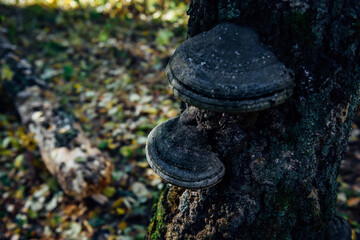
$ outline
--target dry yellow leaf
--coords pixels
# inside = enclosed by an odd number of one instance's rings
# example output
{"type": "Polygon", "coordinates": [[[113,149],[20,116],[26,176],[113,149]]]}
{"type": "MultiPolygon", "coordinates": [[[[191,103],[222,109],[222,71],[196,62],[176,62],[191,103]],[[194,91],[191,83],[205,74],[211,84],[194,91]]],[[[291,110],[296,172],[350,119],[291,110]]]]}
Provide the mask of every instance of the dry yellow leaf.
{"type": "Polygon", "coordinates": [[[123,230],[127,227],[127,223],[123,221],[121,222],[116,226],[120,229],[123,230]]]}
{"type": "Polygon", "coordinates": [[[69,215],[73,213],[73,210],[74,212],[77,208],[77,205],[73,204],[72,204],[65,206],[63,209],[65,214],[69,215]]]}
{"type": "Polygon", "coordinates": [[[357,207],[355,206],[359,205],[360,201],[360,198],[358,197],[352,197],[354,198],[350,198],[347,202],[347,205],[350,207],[357,207]]]}
{"type": "Polygon", "coordinates": [[[94,231],[92,227],[88,222],[87,220],[84,220],[83,224],[87,230],[90,234],[93,234],[94,231]]]}
{"type": "Polygon", "coordinates": [[[139,162],[135,165],[142,168],[147,168],[148,167],[148,163],[146,162],[139,162]]]}
{"type": "Polygon", "coordinates": [[[178,112],[174,109],[172,109],[166,113],[166,117],[169,118],[170,118],[174,117],[178,115],[178,112]]]}
{"type": "Polygon", "coordinates": [[[126,210],[122,208],[117,208],[116,211],[118,215],[124,215],[126,212],[126,210]]]}
{"type": "Polygon", "coordinates": [[[140,111],[143,113],[152,114],[156,114],[158,113],[158,109],[157,109],[153,107],[145,106],[147,107],[145,107],[140,111]]]}
{"type": "Polygon", "coordinates": [[[115,208],[119,207],[123,202],[123,198],[121,198],[117,199],[113,204],[112,207],[115,208]]]}

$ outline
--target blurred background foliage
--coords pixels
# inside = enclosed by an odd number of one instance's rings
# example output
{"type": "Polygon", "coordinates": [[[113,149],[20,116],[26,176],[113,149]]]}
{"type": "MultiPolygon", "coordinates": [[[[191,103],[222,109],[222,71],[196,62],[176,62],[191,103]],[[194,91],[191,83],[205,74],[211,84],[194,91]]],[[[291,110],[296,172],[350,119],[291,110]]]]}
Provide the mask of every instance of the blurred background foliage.
{"type": "Polygon", "coordinates": [[[128,18],[126,19],[138,18],[145,21],[151,19],[161,21],[167,21],[175,23],[175,25],[179,25],[184,24],[186,20],[183,16],[186,11],[189,0],[182,1],[180,0],[169,1],[163,0],[1,0],[3,4],[22,7],[26,7],[34,5],[44,6],[52,8],[56,8],[64,10],[69,10],[81,8],[82,9],[92,9],[99,13],[106,13],[111,17],[128,18]]]}
{"type": "MultiPolygon", "coordinates": [[[[149,167],[146,160],[144,148],[147,134],[157,124],[179,113],[179,104],[168,90],[163,70],[178,44],[186,39],[187,9],[189,1],[138,0],[134,1],[16,1],[0,0],[0,31],[6,35],[10,42],[18,47],[17,54],[29,62],[35,74],[46,83],[49,88],[58,94],[58,100],[65,111],[70,112],[76,117],[84,131],[94,144],[110,157],[115,167],[112,174],[112,182],[102,193],[108,200],[106,204],[102,205],[90,198],[79,202],[63,194],[56,181],[43,164],[33,136],[22,126],[10,99],[0,86],[0,239],[126,239],[143,239],[151,216],[151,208],[164,184],[161,180],[149,167]]],[[[0,64],[0,82],[11,81],[14,74],[7,64],[0,64]]]]}

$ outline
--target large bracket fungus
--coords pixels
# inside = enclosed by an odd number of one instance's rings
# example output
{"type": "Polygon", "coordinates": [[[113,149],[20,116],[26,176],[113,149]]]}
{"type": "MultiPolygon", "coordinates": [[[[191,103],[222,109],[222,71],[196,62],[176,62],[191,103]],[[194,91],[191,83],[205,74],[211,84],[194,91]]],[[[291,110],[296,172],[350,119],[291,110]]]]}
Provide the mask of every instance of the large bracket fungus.
{"type": "Polygon", "coordinates": [[[197,125],[195,117],[191,112],[198,108],[221,113],[230,112],[236,113],[260,111],[281,104],[292,95],[294,84],[290,71],[260,42],[259,37],[252,29],[229,23],[222,23],[211,29],[185,41],[178,47],[166,68],[166,75],[171,89],[178,98],[190,105],[195,106],[187,109],[180,117],[171,119],[154,128],[149,136],[146,148],[147,158],[150,165],[162,178],[172,184],[186,188],[203,188],[211,186],[219,182],[224,174],[224,166],[208,142],[206,131],[197,125]]]}

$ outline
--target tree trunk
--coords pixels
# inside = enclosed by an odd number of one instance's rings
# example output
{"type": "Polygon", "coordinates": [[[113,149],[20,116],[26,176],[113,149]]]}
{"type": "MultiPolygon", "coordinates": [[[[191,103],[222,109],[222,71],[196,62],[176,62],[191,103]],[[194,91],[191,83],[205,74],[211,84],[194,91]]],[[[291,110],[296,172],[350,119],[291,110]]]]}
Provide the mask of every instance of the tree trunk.
{"type": "Polygon", "coordinates": [[[212,137],[212,143],[225,166],[226,172],[223,180],[212,188],[200,190],[187,190],[172,186],[166,188],[154,208],[154,214],[149,229],[149,239],[186,239],[303,240],[349,240],[351,235],[348,223],[335,214],[336,193],[338,170],[346,148],[353,118],[358,103],[360,71],[359,51],[360,39],[360,6],[357,0],[320,0],[316,1],[304,0],[265,0],[261,1],[251,0],[192,0],[189,11],[188,35],[192,37],[215,26],[218,22],[229,21],[254,28],[259,34],[263,43],[270,47],[281,62],[294,71],[296,84],[294,95],[286,102],[280,106],[253,114],[225,114],[215,117],[205,111],[197,117],[198,123],[208,127],[212,137]]]}

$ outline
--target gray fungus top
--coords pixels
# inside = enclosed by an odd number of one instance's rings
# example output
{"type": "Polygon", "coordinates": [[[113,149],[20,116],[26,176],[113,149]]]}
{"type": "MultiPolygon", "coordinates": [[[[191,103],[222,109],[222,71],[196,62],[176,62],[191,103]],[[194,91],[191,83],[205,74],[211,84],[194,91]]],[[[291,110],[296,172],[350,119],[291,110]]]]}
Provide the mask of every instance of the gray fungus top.
{"type": "Polygon", "coordinates": [[[185,41],[178,47],[167,65],[166,72],[170,87],[176,96],[185,102],[204,109],[221,112],[247,112],[263,110],[282,103],[292,95],[294,84],[290,71],[260,42],[259,37],[252,29],[229,23],[222,23],[211,29],[185,41]]]}
{"type": "Polygon", "coordinates": [[[172,184],[183,188],[194,189],[206,188],[214,185],[219,182],[225,173],[225,169],[223,164],[218,158],[216,154],[210,150],[210,146],[206,142],[206,138],[195,130],[195,126],[188,126],[180,124],[181,120],[183,116],[170,119],[162,123],[152,130],[147,138],[146,151],[147,160],[152,169],[162,178],[166,181],[172,184]]]}

